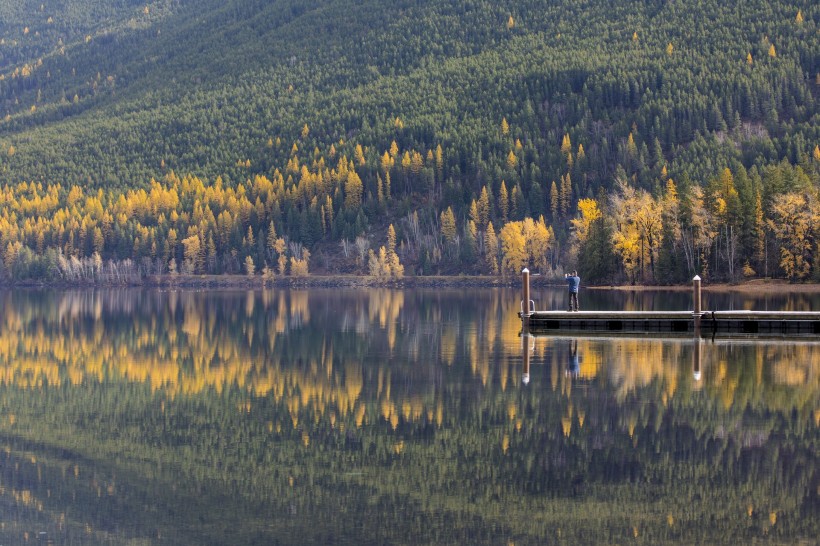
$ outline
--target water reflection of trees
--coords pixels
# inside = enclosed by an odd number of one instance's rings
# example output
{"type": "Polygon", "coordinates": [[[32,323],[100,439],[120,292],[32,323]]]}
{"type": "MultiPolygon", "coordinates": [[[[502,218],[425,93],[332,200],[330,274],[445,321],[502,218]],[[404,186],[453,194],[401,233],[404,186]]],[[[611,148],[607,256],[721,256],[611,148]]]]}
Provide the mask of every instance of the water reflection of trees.
{"type": "MultiPolygon", "coordinates": [[[[2,294],[4,312],[0,326],[0,436],[7,449],[1,496],[59,521],[59,512],[76,501],[86,505],[89,521],[72,523],[113,532],[104,522],[134,521],[128,532],[139,534],[147,526],[169,533],[175,518],[133,512],[136,500],[150,499],[160,511],[191,496],[203,499],[183,519],[224,502],[253,515],[278,505],[284,513],[319,513],[341,497],[359,517],[371,512],[374,498],[380,513],[402,513],[411,519],[359,522],[383,541],[417,535],[427,542],[485,537],[478,542],[553,538],[605,540],[619,542],[625,539],[711,541],[721,537],[814,536],[817,509],[820,348],[814,344],[708,344],[700,382],[692,378],[692,341],[578,339],[579,372],[565,374],[570,349],[566,339],[538,339],[533,348],[532,384],[520,387],[521,357],[516,300],[503,293],[365,291],[222,293],[120,291],[2,294]],[[423,530],[407,522],[425,521],[423,530]]],[[[310,526],[282,516],[277,524],[315,538],[325,528],[356,531],[339,515],[310,526]]]]}

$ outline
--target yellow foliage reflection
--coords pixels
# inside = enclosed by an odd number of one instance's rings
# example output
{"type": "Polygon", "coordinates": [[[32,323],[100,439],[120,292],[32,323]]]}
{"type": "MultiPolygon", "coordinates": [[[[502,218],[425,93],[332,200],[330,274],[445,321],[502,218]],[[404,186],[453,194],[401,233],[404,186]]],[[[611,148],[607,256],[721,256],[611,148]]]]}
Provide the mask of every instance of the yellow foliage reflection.
{"type": "MultiPolygon", "coordinates": [[[[0,319],[0,383],[28,389],[107,382],[139,383],[170,397],[237,390],[249,399],[237,411],[252,412],[254,397],[267,397],[286,406],[289,415],[269,426],[270,430],[328,419],[332,427],[382,423],[396,430],[403,423],[424,422],[441,426],[446,418],[446,382],[429,378],[465,371],[483,391],[501,393],[509,426],[521,428],[523,412],[517,394],[521,386],[522,350],[529,351],[530,374],[557,395],[570,400],[575,386],[597,382],[610,386],[616,399],[623,402],[639,390],[652,389],[664,406],[700,390],[725,408],[756,402],[776,409],[802,407],[818,422],[817,400],[820,387],[820,343],[702,341],[703,369],[697,380],[692,373],[692,339],[531,337],[522,344],[516,301],[502,291],[487,291],[470,312],[451,313],[446,305],[417,305],[415,293],[380,289],[353,294],[298,291],[201,294],[195,292],[81,291],[52,295],[35,304],[7,293],[1,296],[5,312],[0,319]],[[363,363],[370,352],[379,356],[363,363]]],[[[585,427],[585,409],[570,402],[560,428],[567,435],[585,427]]],[[[634,429],[636,423],[624,423],[625,429],[634,429]]]]}

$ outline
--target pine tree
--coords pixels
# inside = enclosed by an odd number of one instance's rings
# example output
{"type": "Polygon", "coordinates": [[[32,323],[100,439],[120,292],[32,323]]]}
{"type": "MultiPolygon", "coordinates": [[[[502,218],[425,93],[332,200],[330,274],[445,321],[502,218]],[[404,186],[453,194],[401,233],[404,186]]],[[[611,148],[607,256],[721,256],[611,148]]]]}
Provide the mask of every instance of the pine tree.
{"type": "Polygon", "coordinates": [[[506,186],[505,181],[502,180],[501,185],[499,191],[498,201],[499,213],[502,221],[506,223],[508,219],[509,207],[509,199],[508,192],[506,186]]]}
{"type": "Polygon", "coordinates": [[[477,224],[481,227],[485,226],[488,224],[490,217],[490,210],[489,193],[486,186],[484,186],[481,191],[477,205],[478,213],[478,220],[477,224]]]}
{"type": "Polygon", "coordinates": [[[561,177],[560,202],[560,214],[562,218],[566,218],[569,216],[569,212],[571,208],[572,194],[572,186],[569,172],[567,174],[561,177]]]}
{"type": "Polygon", "coordinates": [[[498,262],[498,241],[493,227],[492,222],[488,222],[487,229],[485,235],[485,241],[486,255],[485,257],[488,268],[491,274],[497,275],[499,271],[498,262]]]}

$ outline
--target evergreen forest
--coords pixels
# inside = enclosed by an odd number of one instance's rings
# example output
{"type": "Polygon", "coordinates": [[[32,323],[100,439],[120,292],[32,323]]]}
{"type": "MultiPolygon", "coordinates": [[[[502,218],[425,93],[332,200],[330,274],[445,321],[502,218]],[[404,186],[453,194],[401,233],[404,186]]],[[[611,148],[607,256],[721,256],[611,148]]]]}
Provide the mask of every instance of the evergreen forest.
{"type": "Polygon", "coordinates": [[[148,274],[190,273],[266,275],[353,274],[392,278],[408,275],[516,275],[525,265],[550,278],[576,268],[589,283],[682,283],[697,273],[710,282],[774,276],[795,281],[820,280],[820,38],[820,5],[754,0],[603,1],[371,0],[162,0],[135,2],[131,0],[0,0],[0,281],[130,282],[148,274]]]}

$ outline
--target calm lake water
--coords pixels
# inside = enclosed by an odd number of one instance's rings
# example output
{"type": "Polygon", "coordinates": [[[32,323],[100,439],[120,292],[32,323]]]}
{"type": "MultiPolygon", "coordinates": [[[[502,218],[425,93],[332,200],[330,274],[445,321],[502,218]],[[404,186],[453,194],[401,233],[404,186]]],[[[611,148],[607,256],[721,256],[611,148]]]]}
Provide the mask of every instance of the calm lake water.
{"type": "MultiPolygon", "coordinates": [[[[815,544],[820,532],[820,338],[712,340],[648,337],[520,337],[518,290],[479,288],[467,290],[278,290],[247,292],[112,290],[0,292],[0,544],[351,544],[750,543],[815,544]],[[522,380],[529,361],[529,382],[522,380]]],[[[582,291],[582,309],[690,309],[689,293],[582,291]]],[[[706,294],[705,309],[820,310],[820,297],[786,295],[757,299],[706,294]]],[[[566,305],[564,289],[534,289],[538,309],[562,309],[566,305]]]]}

